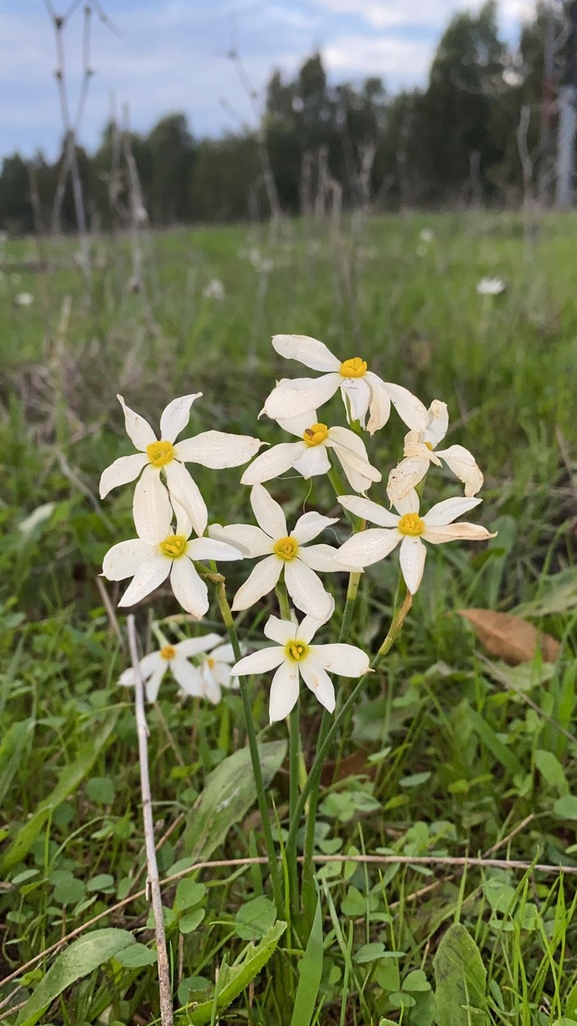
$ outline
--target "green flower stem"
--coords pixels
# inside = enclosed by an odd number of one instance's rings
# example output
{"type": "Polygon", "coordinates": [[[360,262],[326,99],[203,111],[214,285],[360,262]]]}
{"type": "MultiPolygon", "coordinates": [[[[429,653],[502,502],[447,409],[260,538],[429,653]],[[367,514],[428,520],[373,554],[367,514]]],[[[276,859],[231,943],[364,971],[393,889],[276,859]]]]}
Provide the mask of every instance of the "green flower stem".
{"type": "MultiPolygon", "coordinates": [[[[289,721],[289,823],[292,822],[293,813],[298,801],[299,789],[300,733],[300,704],[298,699],[290,714],[289,721]]],[[[298,910],[298,877],[296,852],[287,852],[287,860],[289,879],[289,893],[290,905],[295,914],[298,910]]],[[[291,619],[291,608],[284,580],[280,580],[275,589],[278,601],[281,618],[286,621],[291,619]]]]}
{"type": "MultiPolygon", "coordinates": [[[[278,915],[282,918],[284,913],[281,880],[269,816],[260,763],[258,746],[253,718],[247,679],[244,675],[239,680],[245,718],[247,734],[260,814],[262,822],[274,897],[278,915]]],[[[240,660],[241,653],[238,635],[226,593],[225,582],[222,580],[216,584],[217,599],[224,624],[227,629],[236,661],[240,660]]]]}

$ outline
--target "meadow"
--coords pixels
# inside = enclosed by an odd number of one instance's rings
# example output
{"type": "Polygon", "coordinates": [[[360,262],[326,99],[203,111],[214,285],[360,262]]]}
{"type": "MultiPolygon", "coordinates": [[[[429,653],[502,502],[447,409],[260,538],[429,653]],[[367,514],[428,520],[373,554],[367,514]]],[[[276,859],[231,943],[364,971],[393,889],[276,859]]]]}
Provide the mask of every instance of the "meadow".
{"type": "MultiPolygon", "coordinates": [[[[404,385],[425,401],[445,400],[451,416],[449,440],[471,448],[486,476],[476,520],[497,535],[488,544],[443,546],[428,555],[424,580],[398,639],[351,713],[323,768],[315,837],[318,908],[316,949],[307,945],[291,907],[281,936],[267,872],[262,829],[247,754],[242,702],[237,691],[225,691],[218,706],[184,696],[167,676],[147,715],[158,863],[163,889],[176,1022],[300,1026],[449,1026],[577,1024],[577,739],[575,735],[577,584],[575,561],[577,462],[575,382],[577,363],[577,214],[538,216],[474,212],[356,219],[337,230],[322,222],[212,228],[143,234],[143,285],[135,287],[130,238],[92,240],[93,281],[87,294],[73,240],[7,240],[0,281],[0,717],[0,1017],[10,1026],[152,1023],[159,1015],[156,958],[146,893],[136,733],[131,692],[116,683],[129,662],[124,611],[115,608],[123,587],[99,578],[106,549],[133,534],[130,488],[98,498],[99,475],[114,459],[131,452],[116,394],[154,423],[173,397],[202,391],[191,413],[192,432],[214,429],[257,435],[269,443],[288,440],[259,410],[277,378],[302,371],[276,355],[269,340],[276,332],[313,335],[344,356],[362,355],[382,378],[404,385]],[[75,965],[62,960],[75,941],[101,929],[131,932],[130,943],[101,958],[86,946],[75,965]],[[485,613],[474,627],[459,609],[511,613],[507,630],[485,613]],[[496,296],[479,296],[475,285],[486,276],[501,278],[507,288],[496,296]],[[526,623],[552,637],[552,662],[543,639],[531,648],[526,623]],[[222,864],[187,874],[188,867],[207,860],[222,864]],[[32,274],[24,264],[32,257],[45,267],[32,274]]],[[[274,836],[285,842],[290,785],[285,723],[267,724],[269,677],[251,681],[252,708],[262,745],[274,836]]],[[[348,640],[370,652],[387,631],[393,608],[399,561],[395,555],[363,574],[348,640]]],[[[252,522],[240,468],[216,472],[197,466],[194,473],[214,521],[252,522]]],[[[173,641],[198,632],[164,586],[134,611],[143,652],[155,647],[155,622],[169,616],[173,641]]],[[[291,518],[312,506],[333,517],[341,512],[324,477],[311,484],[292,474],[268,486],[291,518]]],[[[386,471],[400,459],[405,428],[395,415],[366,445],[385,478],[369,495],[384,504],[386,471]]],[[[300,698],[302,769],[314,758],[321,708],[308,693],[300,698]]],[[[236,623],[249,649],[275,604],[274,595],[236,623]]],[[[328,583],[338,605],[325,640],[337,641],[347,580],[345,572],[328,583]]],[[[437,469],[426,479],[427,501],[455,494],[454,479],[437,469]]],[[[240,563],[221,566],[231,596],[246,575],[240,563]]],[[[224,633],[215,599],[201,629],[224,633]]],[[[330,408],[344,423],[339,399],[330,408]]]]}

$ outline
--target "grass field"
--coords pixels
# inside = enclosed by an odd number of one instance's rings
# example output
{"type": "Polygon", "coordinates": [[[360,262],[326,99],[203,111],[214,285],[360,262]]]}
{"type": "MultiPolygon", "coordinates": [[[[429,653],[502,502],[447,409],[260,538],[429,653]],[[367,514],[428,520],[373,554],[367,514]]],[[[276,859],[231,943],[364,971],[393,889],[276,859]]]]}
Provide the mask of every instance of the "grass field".
{"type": "MultiPolygon", "coordinates": [[[[399,639],[347,722],[324,773],[316,833],[317,854],[438,857],[438,864],[334,862],[317,867],[323,944],[322,979],[311,1015],[293,1011],[300,955],[298,924],[291,924],[261,974],[248,972],[236,1000],[220,1016],[215,983],[249,943],[271,935],[275,917],[266,868],[255,863],[204,870],[163,889],[177,1022],[301,1026],[373,1026],[391,1021],[407,1026],[577,1024],[577,876],[553,871],[559,864],[577,869],[577,739],[573,732],[576,680],[577,316],[577,215],[549,216],[529,226],[518,215],[469,214],[379,218],[332,233],[328,226],[286,223],[272,241],[265,227],[169,231],[144,239],[144,290],[133,292],[129,239],[94,241],[92,302],[87,301],[73,241],[41,244],[49,271],[6,270],[0,280],[0,650],[0,875],[0,919],[1,1013],[8,1024],[152,1023],[158,1015],[157,976],[146,896],[137,896],[90,927],[129,930],[140,946],[66,976],[52,946],[143,887],[145,868],[132,694],[115,683],[129,661],[119,610],[120,638],[97,582],[104,554],[117,541],[133,536],[130,487],[98,500],[99,474],[117,457],[131,452],[115,393],[154,422],[174,396],[203,391],[190,416],[193,432],[215,428],[286,442],[274,423],[256,418],[277,377],[302,373],[273,353],[269,336],[278,332],[309,334],[345,357],[361,354],[384,379],[406,385],[424,401],[446,400],[452,420],[449,440],[471,448],[487,477],[476,519],[498,535],[486,546],[455,544],[429,553],[424,580],[399,639]],[[458,609],[512,612],[562,642],[558,660],[508,658],[500,638],[478,639],[458,609]],[[475,286],[483,276],[499,276],[508,286],[500,296],[480,297],[475,286]],[[503,866],[456,866],[449,861],[466,855],[505,860],[503,866]],[[549,872],[507,866],[511,859],[550,865],[549,872]],[[224,299],[203,294],[213,279],[223,281],[224,299]],[[469,975],[450,984],[460,958],[469,975]],[[32,997],[44,977],[48,1003],[32,997]]],[[[250,858],[265,852],[248,763],[236,800],[224,802],[227,759],[246,742],[241,698],[229,691],[218,706],[183,697],[168,677],[147,716],[159,866],[164,879],[199,860],[250,858]]],[[[363,575],[349,641],[373,652],[389,625],[399,563],[396,554],[363,575]]],[[[289,786],[285,723],[267,726],[268,678],[252,681],[253,713],[268,753],[276,831],[285,838],[289,786]]],[[[195,470],[212,520],[252,522],[240,470],[195,470]]],[[[292,519],[307,507],[339,515],[328,481],[290,476],[269,485],[292,519]]],[[[395,415],[367,444],[372,462],[386,474],[402,454],[403,426],[395,415]]],[[[152,622],[179,612],[168,587],[135,610],[143,650],[156,647],[152,622]]],[[[301,700],[302,748],[310,766],[320,723],[319,706],[308,693],[301,700]]],[[[273,595],[237,623],[249,647],[275,604],[273,595]]],[[[453,478],[435,469],[426,482],[427,504],[460,492],[453,478]]],[[[4,258],[12,265],[38,255],[33,241],[8,241],[4,258]]],[[[338,607],[324,640],[337,640],[347,577],[330,581],[338,607]]],[[[224,565],[229,595],[247,577],[242,563],[224,565]]],[[[198,625],[177,622],[172,639],[198,633],[198,625]]],[[[202,628],[222,629],[215,602],[202,628]]],[[[385,502],[384,484],[372,487],[371,498],[385,502]]],[[[123,588],[105,584],[114,606],[123,588]]],[[[329,409],[344,423],[339,399],[329,409]]]]}

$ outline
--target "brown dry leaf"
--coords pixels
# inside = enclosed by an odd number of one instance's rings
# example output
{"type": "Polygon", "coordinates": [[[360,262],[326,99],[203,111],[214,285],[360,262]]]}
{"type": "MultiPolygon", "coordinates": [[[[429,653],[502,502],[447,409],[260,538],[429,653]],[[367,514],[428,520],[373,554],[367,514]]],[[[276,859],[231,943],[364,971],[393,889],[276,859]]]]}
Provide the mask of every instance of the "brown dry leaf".
{"type": "Polygon", "coordinates": [[[487,609],[457,609],[457,613],[470,622],[478,638],[490,654],[513,665],[524,663],[532,660],[537,650],[541,651],[544,662],[554,662],[560,651],[560,644],[551,636],[536,629],[532,624],[521,618],[512,614],[499,612],[487,609]]]}
{"type": "Polygon", "coordinates": [[[361,775],[374,777],[377,767],[368,763],[368,754],[367,750],[361,748],[356,750],[348,756],[336,762],[328,761],[323,764],[321,775],[321,782],[323,786],[329,786],[337,781],[346,779],[351,776],[361,775]]]}

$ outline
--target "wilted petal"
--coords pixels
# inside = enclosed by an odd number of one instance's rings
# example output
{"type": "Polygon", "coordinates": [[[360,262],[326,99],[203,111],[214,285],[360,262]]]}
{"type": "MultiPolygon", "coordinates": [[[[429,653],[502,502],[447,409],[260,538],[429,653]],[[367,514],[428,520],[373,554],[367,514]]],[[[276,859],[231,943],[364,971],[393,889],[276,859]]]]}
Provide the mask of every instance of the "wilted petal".
{"type": "Polygon", "coordinates": [[[201,637],[185,639],[184,641],[177,643],[174,647],[182,656],[187,657],[212,650],[222,640],[222,636],[212,632],[201,637]]]}
{"type": "Polygon", "coordinates": [[[266,637],[284,646],[287,642],[296,638],[297,625],[294,622],[281,619],[275,616],[271,615],[264,627],[264,633],[266,637]]]}
{"type": "Polygon", "coordinates": [[[104,470],[101,476],[99,488],[100,498],[104,499],[113,488],[132,482],[149,461],[146,453],[138,453],[118,458],[114,463],[104,470]]]}
{"type": "Polygon", "coordinates": [[[299,416],[314,411],[328,401],[338,390],[343,380],[341,373],[329,373],[317,378],[283,379],[272,391],[265,402],[263,412],[272,419],[279,420],[292,416],[299,416]]]}
{"type": "Polygon", "coordinates": [[[125,403],[122,395],[116,395],[122,407],[124,414],[126,431],[137,450],[144,452],[148,445],[156,441],[156,436],[149,423],[142,417],[129,408],[125,403]]]}
{"type": "Polygon", "coordinates": [[[211,430],[177,443],[175,457],[184,462],[193,462],[212,469],[223,469],[238,466],[248,462],[258,451],[263,444],[259,439],[248,436],[211,430]]]}
{"type": "Polygon", "coordinates": [[[303,442],[303,451],[299,458],[294,461],[293,465],[294,469],[306,479],[327,473],[330,469],[331,465],[325,446],[322,444],[310,447],[303,442]]]}
{"type": "Polygon", "coordinates": [[[438,400],[433,400],[428,411],[428,423],[424,433],[423,440],[432,444],[434,449],[447,433],[449,421],[447,404],[438,400]]]}
{"type": "Polygon", "coordinates": [[[380,429],[387,423],[390,416],[391,406],[391,401],[386,387],[380,378],[372,372],[367,372],[365,377],[370,389],[370,397],[369,410],[370,414],[366,429],[371,436],[375,431],[380,429]]]}
{"type": "Polygon", "coordinates": [[[130,585],[118,603],[119,607],[128,607],[134,605],[153,592],[164,582],[170,573],[171,561],[163,556],[154,556],[139,567],[130,585]]]}
{"type": "Polygon", "coordinates": [[[479,491],[483,484],[484,477],[473,456],[467,449],[459,445],[454,445],[445,450],[438,451],[437,455],[442,458],[457,478],[465,484],[465,496],[472,497],[479,491]]]}
{"type": "Polygon", "coordinates": [[[161,439],[173,442],[189,422],[190,414],[190,409],[195,400],[203,395],[200,391],[199,393],[189,395],[177,398],[167,405],[162,414],[160,422],[160,433],[161,439]]]}
{"type": "Polygon", "coordinates": [[[173,561],[170,579],[171,586],[175,597],[183,609],[199,619],[206,613],[209,607],[208,591],[207,586],[199,575],[190,559],[185,555],[173,561]]]}
{"type": "Polygon", "coordinates": [[[298,700],[299,690],[299,674],[297,664],[286,660],[280,666],[276,672],[271,683],[271,688],[269,702],[269,717],[271,723],[284,719],[291,711],[298,700]]]}
{"type": "Polygon", "coordinates": [[[186,554],[190,559],[199,560],[228,561],[243,559],[243,553],[237,548],[223,541],[211,538],[206,538],[201,538],[193,539],[187,544],[186,554]]]}
{"type": "Polygon", "coordinates": [[[262,530],[274,540],[278,540],[287,536],[287,526],[284,512],[280,504],[275,501],[267,490],[262,485],[258,484],[251,488],[250,500],[253,511],[258,524],[262,530]]]}
{"type": "Polygon", "coordinates": [[[333,600],[325,588],[317,574],[299,559],[295,558],[285,564],[285,583],[289,594],[297,608],[306,613],[321,620],[330,615],[333,600]]]}
{"type": "Polygon", "coordinates": [[[270,553],[272,548],[272,539],[258,527],[252,525],[236,524],[225,526],[214,524],[209,527],[208,533],[210,537],[229,544],[239,549],[245,557],[253,558],[270,553]]]}
{"type": "Polygon", "coordinates": [[[347,540],[334,555],[337,563],[347,569],[351,566],[362,569],[387,557],[401,541],[401,536],[397,529],[386,529],[374,528],[357,533],[347,540]]]}
{"type": "Polygon", "coordinates": [[[415,537],[405,536],[401,544],[400,553],[400,563],[404,579],[408,589],[411,594],[415,594],[421,582],[423,574],[426,556],[426,548],[419,537],[415,537]]]}
{"type": "Polygon", "coordinates": [[[369,386],[365,378],[345,378],[341,377],[341,391],[349,422],[359,421],[363,428],[365,425],[366,415],[369,408],[371,393],[369,386]]]}
{"type": "Polygon", "coordinates": [[[272,646],[260,650],[242,658],[232,668],[232,673],[236,676],[248,675],[264,673],[276,668],[285,660],[285,654],[284,647],[272,646]]]}
{"type": "Polygon", "coordinates": [[[176,502],[182,506],[188,515],[196,533],[201,537],[204,533],[208,520],[208,511],[204,500],[197,485],[184,465],[175,460],[165,465],[168,486],[171,496],[176,502]]]}
{"type": "Polygon", "coordinates": [[[451,523],[459,516],[469,511],[479,505],[483,500],[478,498],[452,497],[434,505],[423,518],[427,527],[438,526],[443,526],[451,523]]]}
{"type": "Polygon", "coordinates": [[[382,527],[392,528],[397,526],[399,517],[394,514],[377,503],[363,497],[346,495],[337,497],[337,501],[348,511],[361,518],[382,527]]]}
{"type": "Polygon", "coordinates": [[[423,403],[407,389],[402,386],[388,382],[384,383],[389,396],[397,412],[405,424],[410,428],[414,430],[423,431],[426,429],[429,419],[428,413],[423,403]]]}
{"type": "Polygon", "coordinates": [[[160,479],[160,471],[151,465],[147,465],[144,469],[141,476],[136,485],[133,500],[133,516],[138,535],[145,541],[152,545],[156,545],[167,537],[170,531],[173,510],[170,504],[168,492],[160,479]]]}
{"type": "MultiPolygon", "coordinates": [[[[336,704],[334,687],[328,675],[321,664],[320,664],[312,653],[298,664],[300,672],[306,685],[313,693],[318,700],[329,712],[333,712],[336,704]]],[[[312,650],[316,655],[318,648],[312,650]]]]}
{"type": "Polygon", "coordinates": [[[154,547],[139,539],[132,539],[115,544],[106,554],[103,561],[103,574],[109,581],[118,581],[134,575],[142,564],[156,555],[154,547]]]}
{"type": "Polygon", "coordinates": [[[315,511],[309,511],[299,517],[291,534],[297,541],[300,545],[304,545],[316,537],[324,530],[339,522],[337,518],[330,518],[322,515],[315,511]]]}
{"type": "Polygon", "coordinates": [[[254,567],[248,578],[234,596],[232,607],[233,611],[237,611],[248,608],[257,602],[274,588],[280,576],[282,568],[282,562],[276,555],[271,555],[263,560],[254,567]]]}
{"type": "Polygon", "coordinates": [[[347,644],[337,643],[317,646],[312,646],[311,652],[315,659],[326,671],[347,677],[359,677],[370,671],[369,658],[360,648],[347,644]]]}
{"type": "Polygon", "coordinates": [[[166,660],[162,660],[163,665],[158,667],[145,683],[145,690],[147,701],[152,703],[156,701],[160,687],[162,681],[168,668],[168,664],[166,660]]]}
{"type": "Polygon", "coordinates": [[[185,659],[177,657],[171,663],[171,670],[175,679],[180,687],[190,696],[199,698],[204,697],[205,691],[205,679],[198,669],[185,659]]]}
{"type": "Polygon", "coordinates": [[[423,535],[427,542],[434,544],[440,544],[455,540],[461,540],[484,541],[497,536],[489,532],[485,527],[465,522],[460,522],[442,526],[434,527],[427,526],[427,528],[423,535]]]}
{"type": "Polygon", "coordinates": [[[274,446],[257,457],[243,473],[240,483],[244,485],[252,485],[273,479],[289,470],[306,449],[306,442],[281,443],[274,446]]]}
{"type": "Polygon", "coordinates": [[[311,369],[324,372],[339,371],[341,362],[333,355],[325,344],[314,338],[305,335],[285,334],[273,335],[272,342],[273,347],[277,353],[287,359],[296,360],[311,369]]]}
{"type": "Polygon", "coordinates": [[[391,503],[396,505],[426,476],[431,462],[426,458],[413,457],[402,460],[390,473],[387,485],[387,494],[391,503]]]}

